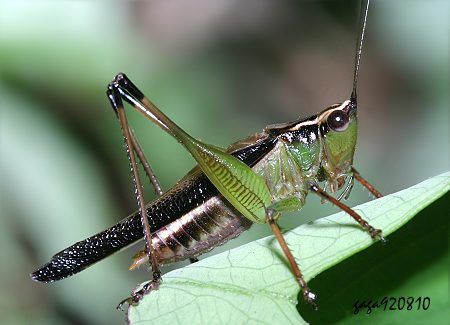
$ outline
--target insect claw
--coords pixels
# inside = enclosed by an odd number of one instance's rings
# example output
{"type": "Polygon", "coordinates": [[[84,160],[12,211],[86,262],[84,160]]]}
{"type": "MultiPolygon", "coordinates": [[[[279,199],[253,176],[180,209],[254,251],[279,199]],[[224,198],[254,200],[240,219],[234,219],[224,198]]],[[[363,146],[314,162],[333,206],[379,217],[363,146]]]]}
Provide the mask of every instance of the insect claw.
{"type": "Polygon", "coordinates": [[[318,307],[315,302],[317,298],[317,295],[312,292],[308,289],[304,289],[303,292],[303,296],[306,302],[312,306],[312,307],[315,311],[318,310],[318,307]]]}
{"type": "Polygon", "coordinates": [[[382,244],[385,245],[387,244],[389,240],[387,239],[383,236],[379,235],[379,239],[382,244]]]}
{"type": "Polygon", "coordinates": [[[133,298],[131,297],[127,297],[129,298],[124,299],[116,306],[116,310],[123,312],[125,311],[123,307],[125,304],[129,305],[129,306],[133,304],[133,298]]]}
{"type": "Polygon", "coordinates": [[[369,225],[368,230],[371,237],[374,240],[380,239],[382,242],[385,241],[386,241],[382,235],[381,236],[382,231],[379,229],[373,228],[373,227],[369,225]]]}
{"type": "Polygon", "coordinates": [[[158,290],[160,284],[161,278],[155,278],[155,279],[142,285],[140,285],[131,292],[131,296],[123,300],[117,305],[116,309],[120,311],[124,311],[123,306],[123,305],[128,304],[128,306],[137,306],[144,296],[151,292],[151,291],[158,290]]]}
{"type": "Polygon", "coordinates": [[[382,231],[379,229],[378,229],[373,228],[369,229],[370,234],[372,238],[372,239],[377,240],[378,238],[383,245],[387,244],[388,240],[383,236],[382,235],[382,231]]]}

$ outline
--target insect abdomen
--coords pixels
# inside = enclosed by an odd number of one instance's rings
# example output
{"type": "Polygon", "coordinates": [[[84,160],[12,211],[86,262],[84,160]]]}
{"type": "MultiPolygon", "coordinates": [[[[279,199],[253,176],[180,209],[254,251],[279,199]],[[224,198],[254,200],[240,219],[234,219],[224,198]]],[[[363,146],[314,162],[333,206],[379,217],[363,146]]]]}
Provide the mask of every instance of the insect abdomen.
{"type": "MultiPolygon", "coordinates": [[[[220,207],[213,208],[216,204],[204,204],[220,194],[201,172],[196,172],[179,183],[161,197],[147,205],[147,213],[149,217],[150,227],[155,239],[159,238],[155,244],[163,252],[161,256],[165,263],[174,260],[179,260],[183,256],[182,247],[187,248],[193,245],[187,243],[186,236],[192,239],[200,232],[201,228],[195,229],[195,218],[200,223],[205,224],[205,230],[210,236],[218,231],[212,227],[221,218],[226,218],[229,214],[236,219],[234,214],[221,213],[220,207]],[[194,219],[184,225],[180,225],[180,220],[185,218],[194,219]],[[219,215],[210,217],[206,215],[215,211],[219,215]],[[203,205],[207,208],[201,213],[203,205]],[[199,215],[204,215],[203,219],[199,215]]],[[[54,255],[51,260],[36,271],[31,275],[32,279],[41,282],[50,282],[60,280],[79,272],[98,261],[109,256],[143,238],[143,232],[140,214],[137,212],[106,230],[77,243],[54,255]]]]}
{"type": "MultiPolygon", "coordinates": [[[[241,217],[237,216],[229,204],[223,204],[222,199],[217,190],[209,181],[204,174],[197,170],[182,180],[175,186],[159,198],[147,205],[147,213],[149,217],[150,227],[155,239],[162,262],[167,263],[197,255],[210,249],[235,237],[250,226],[251,222],[241,217]],[[202,228],[205,232],[203,240],[198,241],[196,237],[201,236],[202,228]],[[183,224],[179,223],[184,217],[190,221],[183,224]]],[[[135,213],[108,229],[75,244],[54,255],[50,261],[31,274],[32,279],[41,282],[51,282],[63,279],[79,272],[100,260],[109,256],[143,238],[143,233],[141,219],[139,213],[135,213]]],[[[274,147],[276,139],[270,138],[257,144],[248,146],[233,153],[237,157],[248,165],[252,165],[274,147]]]]}
{"type": "MultiPolygon", "coordinates": [[[[208,251],[236,237],[249,228],[252,224],[249,220],[243,217],[227,202],[219,195],[209,199],[200,206],[160,229],[153,234],[153,243],[158,259],[161,264],[166,264],[195,257],[208,251]]],[[[135,268],[144,263],[148,260],[146,253],[142,251],[137,254],[134,262],[131,268],[135,268]]]]}

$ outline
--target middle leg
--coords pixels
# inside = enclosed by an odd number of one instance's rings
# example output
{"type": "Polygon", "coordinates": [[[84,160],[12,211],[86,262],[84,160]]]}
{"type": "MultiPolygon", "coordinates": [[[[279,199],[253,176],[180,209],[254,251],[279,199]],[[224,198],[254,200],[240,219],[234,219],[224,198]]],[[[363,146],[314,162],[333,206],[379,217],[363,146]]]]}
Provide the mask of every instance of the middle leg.
{"type": "Polygon", "coordinates": [[[305,279],[304,279],[299,267],[287,244],[276,220],[276,216],[278,212],[268,207],[267,212],[267,221],[279,244],[290,265],[292,271],[295,277],[301,288],[303,296],[306,302],[312,305],[314,309],[318,309],[315,303],[317,297],[309,288],[305,279]]]}

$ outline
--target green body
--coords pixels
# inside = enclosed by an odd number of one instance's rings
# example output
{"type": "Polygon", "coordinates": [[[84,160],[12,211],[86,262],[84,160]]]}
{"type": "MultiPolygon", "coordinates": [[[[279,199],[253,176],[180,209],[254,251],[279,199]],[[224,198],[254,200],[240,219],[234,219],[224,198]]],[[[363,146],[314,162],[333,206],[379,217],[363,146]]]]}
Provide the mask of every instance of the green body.
{"type": "MultiPolygon", "coordinates": [[[[157,116],[145,114],[163,129],[176,138],[190,152],[206,175],[223,196],[245,217],[255,223],[265,223],[267,219],[267,213],[269,209],[278,216],[280,212],[300,209],[304,204],[310,185],[325,181],[331,192],[335,192],[343,186],[351,171],[357,136],[356,104],[348,100],[341,104],[331,106],[320,113],[307,119],[281,125],[268,126],[264,131],[268,135],[279,138],[277,144],[264,158],[251,168],[225,151],[221,149],[194,139],[158,110],[157,116]]],[[[143,103],[148,102],[144,97],[143,103]]]]}

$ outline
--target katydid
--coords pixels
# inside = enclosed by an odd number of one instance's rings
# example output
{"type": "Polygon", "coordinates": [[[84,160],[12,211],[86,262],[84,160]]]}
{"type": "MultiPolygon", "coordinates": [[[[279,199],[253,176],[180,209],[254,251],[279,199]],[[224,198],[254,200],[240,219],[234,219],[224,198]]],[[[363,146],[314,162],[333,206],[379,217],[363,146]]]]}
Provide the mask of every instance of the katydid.
{"type": "Polygon", "coordinates": [[[381,197],[380,193],[353,168],[353,160],[357,138],[357,81],[369,2],[361,6],[361,28],[357,42],[354,68],[353,87],[350,98],[342,103],[333,105],[316,115],[288,123],[268,126],[260,133],[234,143],[225,150],[195,139],[160,111],[124,74],[120,74],[108,85],[107,95],[119,121],[125,141],[139,210],[112,227],[65,249],[52,257],[50,261],[30,275],[33,280],[44,282],[57,281],[79,272],[98,261],[143,238],[145,242],[145,249],[135,255],[131,268],[150,262],[153,276],[149,283],[133,291],[128,303],[135,304],[147,293],[158,288],[161,278],[160,265],[186,259],[194,260],[200,255],[236,237],[255,223],[268,223],[279,243],[302,290],[303,296],[308,303],[314,304],[316,296],[309,288],[276,222],[283,212],[299,210],[305,203],[306,196],[311,192],[339,207],[353,217],[372,238],[384,240],[379,229],[374,228],[353,210],[341,202],[341,198],[349,195],[355,179],[377,197],[381,197]],[[167,192],[163,191],[128,122],[123,101],[130,104],[152,122],[177,139],[196,160],[197,166],[167,192]],[[158,196],[154,201],[146,204],[143,197],[141,180],[137,166],[137,160],[142,164],[158,196]],[[332,193],[345,188],[337,200],[327,192],[326,187],[332,193]]]}

